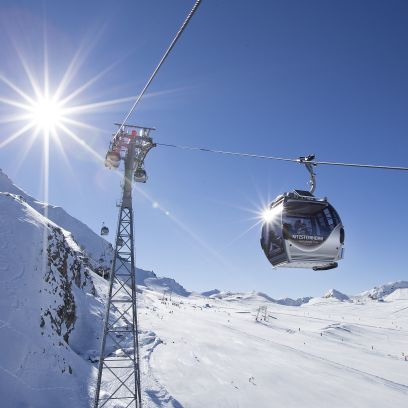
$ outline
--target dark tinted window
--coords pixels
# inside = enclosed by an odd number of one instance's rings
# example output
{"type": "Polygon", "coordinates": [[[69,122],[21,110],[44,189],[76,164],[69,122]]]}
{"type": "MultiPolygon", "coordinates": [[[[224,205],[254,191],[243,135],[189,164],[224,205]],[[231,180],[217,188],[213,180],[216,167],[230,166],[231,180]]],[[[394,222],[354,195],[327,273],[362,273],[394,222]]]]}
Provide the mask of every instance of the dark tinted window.
{"type": "Polygon", "coordinates": [[[290,201],[285,204],[285,209],[282,216],[282,222],[286,227],[289,232],[288,237],[290,240],[307,245],[319,245],[329,236],[331,232],[339,222],[338,215],[328,203],[300,201],[290,201]]]}
{"type": "Polygon", "coordinates": [[[311,216],[312,216],[321,211],[328,206],[327,203],[314,202],[312,201],[310,202],[306,201],[294,200],[286,203],[284,207],[285,211],[288,215],[311,216]]]}

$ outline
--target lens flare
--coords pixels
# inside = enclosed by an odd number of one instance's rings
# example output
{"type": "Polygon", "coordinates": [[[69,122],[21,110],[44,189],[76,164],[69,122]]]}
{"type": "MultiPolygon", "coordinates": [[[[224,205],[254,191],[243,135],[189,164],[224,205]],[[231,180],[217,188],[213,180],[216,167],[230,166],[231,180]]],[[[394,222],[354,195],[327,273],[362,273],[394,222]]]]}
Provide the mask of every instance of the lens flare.
{"type": "Polygon", "coordinates": [[[281,209],[279,208],[266,208],[268,209],[264,209],[262,213],[262,218],[264,222],[269,223],[277,216],[281,213],[281,209]]]}

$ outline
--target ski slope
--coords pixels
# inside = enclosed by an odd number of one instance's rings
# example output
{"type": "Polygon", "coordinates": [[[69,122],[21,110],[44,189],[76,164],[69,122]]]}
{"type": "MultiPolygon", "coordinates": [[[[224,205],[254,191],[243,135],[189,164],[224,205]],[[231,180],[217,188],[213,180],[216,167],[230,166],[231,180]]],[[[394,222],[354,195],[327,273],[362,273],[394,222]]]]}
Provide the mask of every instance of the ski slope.
{"type": "Polygon", "coordinates": [[[270,302],[259,296],[231,297],[227,300],[197,296],[186,298],[172,296],[172,301],[163,301],[163,295],[152,291],[145,291],[141,302],[140,321],[143,328],[152,330],[160,341],[148,358],[147,364],[151,374],[178,403],[169,406],[196,408],[205,406],[218,407],[349,407],[403,407],[408,405],[408,364],[403,354],[408,355],[408,296],[381,302],[370,301],[363,304],[341,301],[331,298],[320,298],[300,307],[289,307],[270,302]],[[267,306],[267,320],[255,321],[259,306],[267,306]]]}

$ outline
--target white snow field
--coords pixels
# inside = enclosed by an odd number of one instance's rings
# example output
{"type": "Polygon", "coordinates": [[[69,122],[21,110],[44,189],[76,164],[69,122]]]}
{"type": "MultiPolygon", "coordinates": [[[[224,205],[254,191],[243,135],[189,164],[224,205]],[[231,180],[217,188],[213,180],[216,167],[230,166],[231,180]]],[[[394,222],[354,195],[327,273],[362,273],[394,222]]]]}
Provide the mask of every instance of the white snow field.
{"type": "MultiPolygon", "coordinates": [[[[262,293],[236,293],[213,290],[200,295],[189,292],[171,278],[157,278],[154,273],[137,269],[140,294],[138,298],[140,332],[143,406],[147,408],[240,407],[249,408],[290,407],[354,407],[363,408],[408,407],[408,282],[399,282],[383,285],[353,297],[349,297],[333,289],[320,298],[308,298],[275,300],[262,293]]],[[[0,206],[0,408],[83,408],[92,406],[102,323],[108,282],[93,272],[98,264],[97,248],[104,248],[109,260],[109,245],[87,227],[61,209],[63,226],[39,213],[45,207],[13,185],[5,175],[0,174],[0,206]]],[[[115,378],[102,383],[102,394],[115,388],[115,378]]],[[[123,351],[108,343],[112,356],[120,356],[123,351]]],[[[127,402],[117,401],[105,407],[126,408],[127,402]]],[[[130,373],[123,369],[124,377],[130,373]]]]}
{"type": "Polygon", "coordinates": [[[291,307],[274,304],[255,294],[234,296],[221,300],[192,296],[188,298],[173,297],[171,301],[161,302],[162,295],[145,290],[140,319],[143,328],[154,331],[160,340],[147,361],[155,378],[182,407],[338,407],[408,407],[408,361],[404,360],[408,352],[408,295],[379,302],[370,300],[363,304],[321,298],[300,307],[291,307]],[[267,306],[267,320],[255,321],[259,306],[267,306]]]}

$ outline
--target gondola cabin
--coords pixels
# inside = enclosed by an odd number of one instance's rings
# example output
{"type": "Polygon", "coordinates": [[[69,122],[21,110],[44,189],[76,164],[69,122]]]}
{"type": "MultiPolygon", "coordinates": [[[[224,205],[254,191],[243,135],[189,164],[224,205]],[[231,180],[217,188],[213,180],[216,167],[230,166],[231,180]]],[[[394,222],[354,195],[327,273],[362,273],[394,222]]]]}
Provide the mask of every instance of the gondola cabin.
{"type": "Polygon", "coordinates": [[[109,230],[108,227],[104,226],[102,226],[100,234],[101,236],[105,236],[109,234],[109,230]]]}
{"type": "Polygon", "coordinates": [[[112,168],[118,168],[120,164],[121,157],[119,152],[111,150],[109,150],[106,156],[105,163],[105,167],[112,168]]]}
{"type": "Polygon", "coordinates": [[[146,171],[142,168],[141,169],[140,167],[136,169],[134,173],[134,178],[135,182],[137,182],[146,183],[147,179],[147,175],[146,171]]]}
{"type": "Polygon", "coordinates": [[[279,196],[271,203],[264,215],[264,222],[262,227],[261,246],[270,263],[275,267],[310,268],[316,270],[325,270],[337,267],[337,261],[342,259],[344,243],[344,228],[339,216],[334,208],[326,199],[319,199],[309,192],[300,190],[296,190],[279,196]]]}

